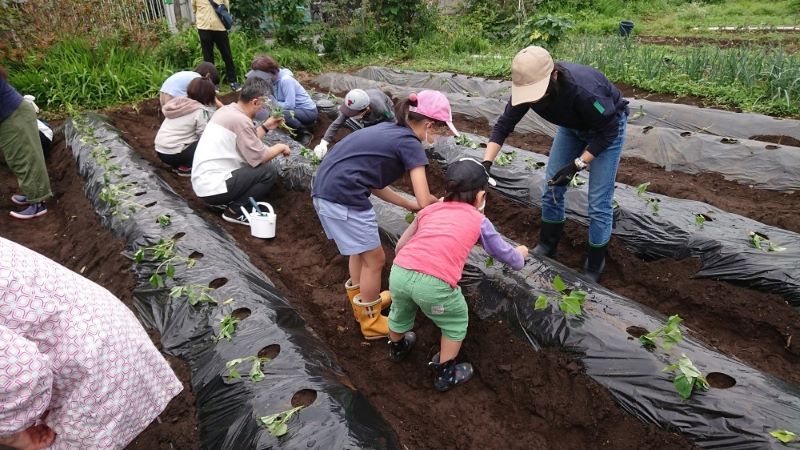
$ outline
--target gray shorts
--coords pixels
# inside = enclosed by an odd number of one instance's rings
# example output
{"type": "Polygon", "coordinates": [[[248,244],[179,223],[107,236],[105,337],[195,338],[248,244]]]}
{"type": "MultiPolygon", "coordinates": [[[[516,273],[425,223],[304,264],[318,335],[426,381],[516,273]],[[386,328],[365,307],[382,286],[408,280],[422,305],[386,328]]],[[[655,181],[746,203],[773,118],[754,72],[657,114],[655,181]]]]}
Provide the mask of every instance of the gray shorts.
{"type": "Polygon", "coordinates": [[[316,211],[328,239],[334,240],[341,254],[347,256],[360,254],[380,247],[380,239],[375,211],[371,208],[367,210],[355,210],[344,205],[328,201],[314,196],[313,203],[316,211]]]}

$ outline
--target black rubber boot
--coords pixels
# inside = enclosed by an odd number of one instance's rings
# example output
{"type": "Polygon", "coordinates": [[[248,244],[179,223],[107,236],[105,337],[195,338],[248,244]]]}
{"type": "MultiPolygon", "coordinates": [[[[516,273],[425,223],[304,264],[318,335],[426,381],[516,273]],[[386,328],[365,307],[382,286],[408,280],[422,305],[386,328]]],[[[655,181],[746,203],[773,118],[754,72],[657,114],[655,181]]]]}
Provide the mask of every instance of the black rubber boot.
{"type": "Polygon", "coordinates": [[[433,358],[429,365],[436,373],[434,382],[434,386],[437,391],[443,392],[447,391],[460,384],[467,382],[473,375],[473,366],[469,363],[456,363],[455,358],[444,363],[439,363],[439,352],[433,358]]]}
{"type": "Polygon", "coordinates": [[[594,282],[598,282],[601,275],[605,267],[605,261],[608,243],[599,247],[589,246],[587,258],[584,265],[584,273],[587,278],[594,282]]]}
{"type": "Polygon", "coordinates": [[[389,341],[389,360],[396,362],[402,361],[406,357],[413,347],[416,340],[416,334],[410,331],[405,333],[403,339],[397,342],[389,341]]]}
{"type": "Polygon", "coordinates": [[[533,250],[533,254],[538,257],[547,256],[545,257],[555,258],[557,246],[562,234],[565,223],[552,223],[543,221],[541,224],[540,233],[540,238],[539,242],[533,250]]]}

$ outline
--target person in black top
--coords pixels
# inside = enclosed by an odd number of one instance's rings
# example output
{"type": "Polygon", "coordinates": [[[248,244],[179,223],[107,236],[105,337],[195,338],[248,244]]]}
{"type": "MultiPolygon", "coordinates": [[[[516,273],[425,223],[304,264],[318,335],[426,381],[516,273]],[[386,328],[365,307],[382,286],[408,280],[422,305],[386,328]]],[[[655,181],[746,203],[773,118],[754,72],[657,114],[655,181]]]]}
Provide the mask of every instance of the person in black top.
{"type": "Polygon", "coordinates": [[[539,242],[533,251],[534,255],[554,257],[565,223],[564,195],[568,184],[577,173],[585,169],[589,170],[588,214],[590,219],[588,256],[584,265],[584,272],[588,278],[597,281],[605,266],[605,257],[612,230],[614,183],[623,145],[628,112],[628,103],[617,88],[600,72],[590,67],[566,62],[555,63],[547,50],[537,46],[530,46],[520,51],[512,61],[512,97],[494,127],[484,157],[484,164],[488,170],[506,138],[529,109],[558,126],[546,168],[546,183],[542,196],[542,223],[539,242]]]}

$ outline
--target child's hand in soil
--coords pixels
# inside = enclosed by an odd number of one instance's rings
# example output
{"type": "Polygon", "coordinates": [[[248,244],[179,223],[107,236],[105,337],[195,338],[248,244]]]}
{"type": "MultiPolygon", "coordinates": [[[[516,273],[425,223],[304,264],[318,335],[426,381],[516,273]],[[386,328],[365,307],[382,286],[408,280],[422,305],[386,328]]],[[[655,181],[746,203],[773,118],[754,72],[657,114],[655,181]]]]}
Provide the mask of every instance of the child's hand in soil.
{"type": "Polygon", "coordinates": [[[528,249],[527,247],[523,245],[520,245],[516,247],[516,250],[522,255],[523,259],[526,259],[528,256],[528,249]]]}
{"type": "Polygon", "coordinates": [[[277,128],[283,123],[284,119],[283,117],[270,117],[264,122],[264,126],[268,129],[273,130],[277,128]]]}

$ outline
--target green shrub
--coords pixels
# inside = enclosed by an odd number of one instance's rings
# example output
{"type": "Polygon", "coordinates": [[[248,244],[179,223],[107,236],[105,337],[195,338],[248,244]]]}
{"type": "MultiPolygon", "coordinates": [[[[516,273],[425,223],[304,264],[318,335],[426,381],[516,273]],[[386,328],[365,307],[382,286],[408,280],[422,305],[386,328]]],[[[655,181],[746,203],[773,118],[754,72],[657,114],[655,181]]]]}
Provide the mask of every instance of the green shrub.
{"type": "Polygon", "coordinates": [[[531,16],[524,23],[515,28],[515,37],[514,42],[520,47],[526,47],[531,45],[548,46],[554,45],[563,38],[568,30],[572,28],[572,22],[563,17],[551,14],[547,14],[539,17],[531,16]]]}

